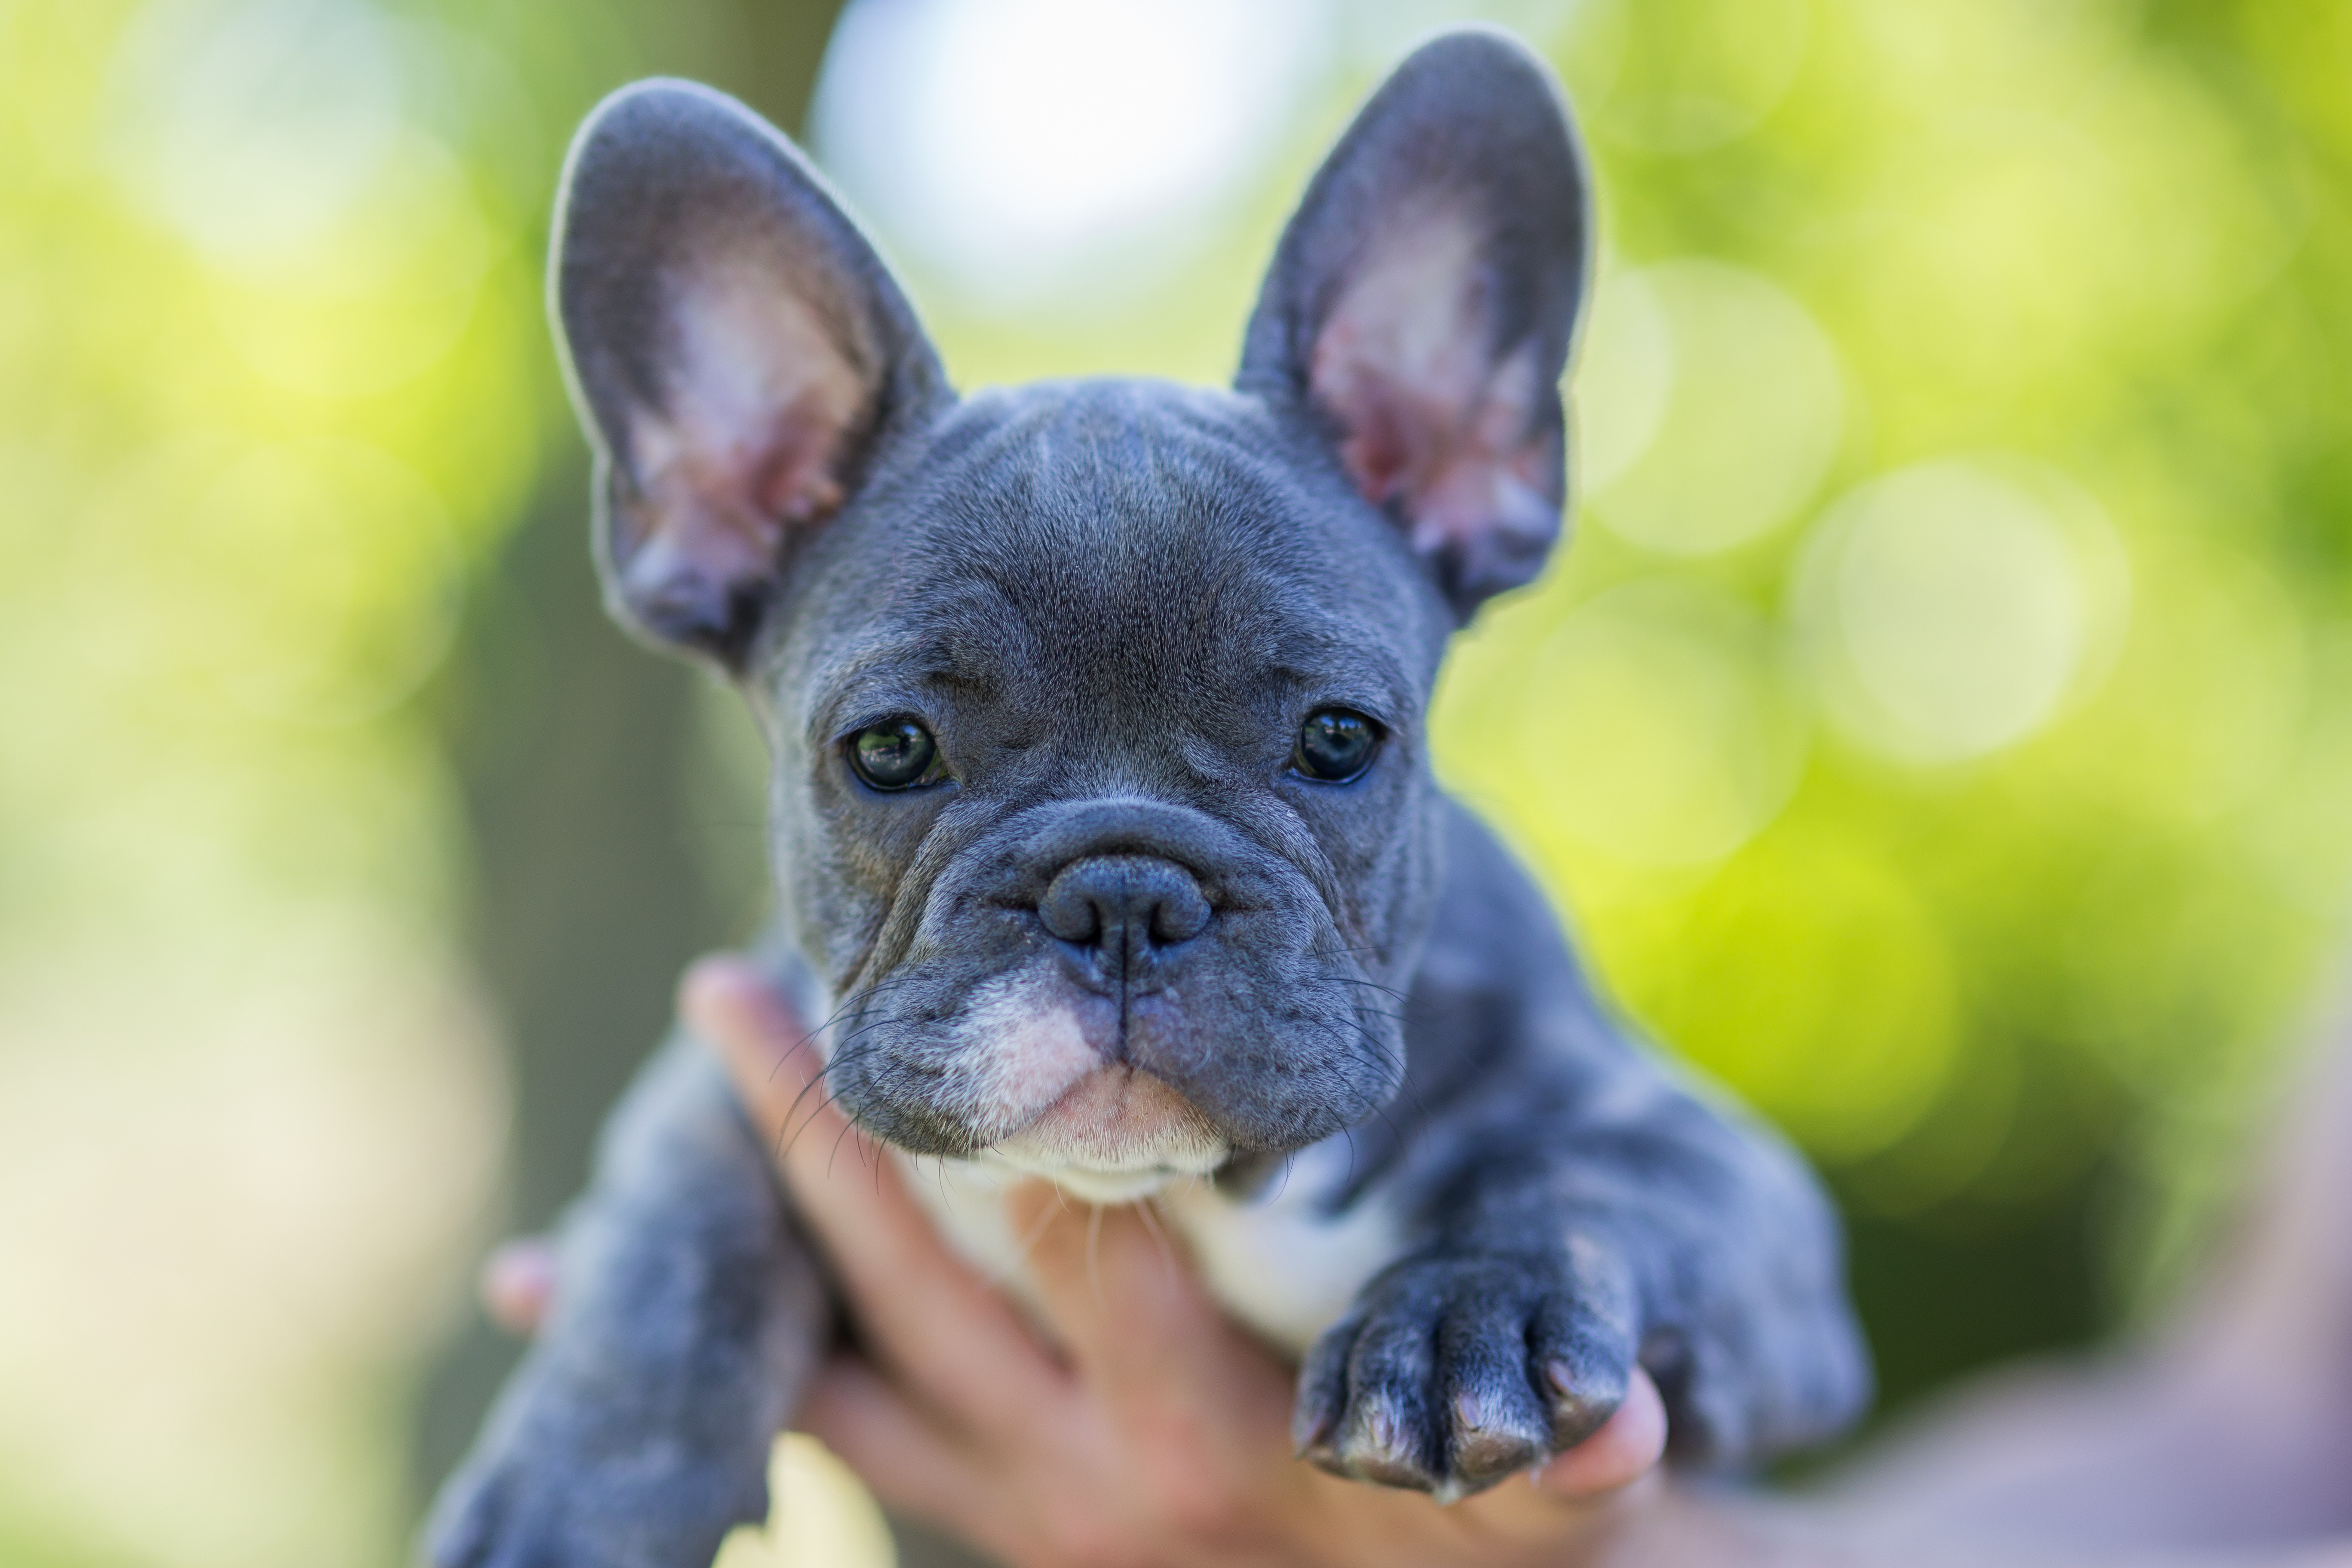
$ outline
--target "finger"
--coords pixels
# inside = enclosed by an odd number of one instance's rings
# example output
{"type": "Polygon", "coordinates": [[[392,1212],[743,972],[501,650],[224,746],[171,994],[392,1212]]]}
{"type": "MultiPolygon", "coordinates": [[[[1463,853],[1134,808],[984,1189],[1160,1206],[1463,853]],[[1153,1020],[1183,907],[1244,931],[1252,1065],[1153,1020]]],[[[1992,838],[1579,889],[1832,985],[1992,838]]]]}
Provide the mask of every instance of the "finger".
{"type": "Polygon", "coordinates": [[[539,1331],[551,1302],[557,1278],[556,1249],[548,1238],[531,1236],[503,1243],[485,1260],[478,1276],[477,1290],[490,1319],[511,1333],[528,1337],[539,1331]]]}
{"type": "Polygon", "coordinates": [[[1647,1373],[1637,1369],[1633,1374],[1624,1401],[1602,1426],[1575,1447],[1553,1458],[1534,1474],[1536,1487],[1565,1497],[1588,1498],[1622,1489],[1653,1470],[1663,1456],[1667,1431],[1667,1420],[1660,1394],[1647,1373]]]}
{"type": "Polygon", "coordinates": [[[1013,1194],[1007,1205],[1013,1223],[1033,1237],[1027,1268],[1047,1317],[1089,1387],[1108,1397],[1122,1414],[1202,1435],[1202,1428],[1285,1450],[1293,1379],[1267,1352],[1236,1330],[1208,1295],[1175,1237],[1136,1205],[1099,1208],[1071,1201],[1042,1184],[1031,1184],[1013,1194]]]}
{"type": "Polygon", "coordinates": [[[794,1426],[816,1437],[852,1468],[885,1505],[971,1539],[992,1537],[1000,1527],[1004,1487],[983,1462],[979,1449],[965,1445],[856,1356],[836,1354],[822,1367],[794,1426]]]}
{"type": "Polygon", "coordinates": [[[734,953],[707,954],[689,966],[680,981],[677,998],[680,1016],[698,1037],[714,1048],[727,1066],[741,1100],[757,1123],[769,1131],[822,1128],[827,1137],[846,1126],[822,1092],[823,1055],[817,1032],[803,1026],[795,1010],[755,964],[734,953]]]}
{"type": "Polygon", "coordinates": [[[803,1217],[834,1266],[871,1353],[904,1374],[954,1420],[973,1432],[1015,1429],[1043,1405],[1066,1395],[1069,1379],[999,1294],[945,1248],[930,1223],[908,1194],[896,1164],[858,1136],[841,1114],[824,1103],[819,1066],[798,1018],[757,969],[739,958],[721,956],[698,962],[681,984],[681,1011],[689,1026],[719,1052],[754,1120],[775,1142],[778,1165],[803,1217]]]}

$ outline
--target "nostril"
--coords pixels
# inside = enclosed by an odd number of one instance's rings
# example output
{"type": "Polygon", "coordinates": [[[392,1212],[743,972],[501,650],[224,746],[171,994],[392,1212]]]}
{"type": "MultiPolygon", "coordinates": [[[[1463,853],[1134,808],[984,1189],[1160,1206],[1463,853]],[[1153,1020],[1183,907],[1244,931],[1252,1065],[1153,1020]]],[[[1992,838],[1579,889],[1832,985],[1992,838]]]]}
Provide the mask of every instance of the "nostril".
{"type": "Polygon", "coordinates": [[[1166,945],[1191,940],[1206,928],[1211,916],[1210,905],[1195,881],[1180,871],[1171,884],[1153,904],[1149,930],[1152,940],[1166,945]]]}
{"type": "Polygon", "coordinates": [[[1137,948],[1180,943],[1198,936],[1207,926],[1213,911],[1194,877],[1174,863],[1150,857],[1103,856],[1074,861],[1055,877],[1036,908],[1041,921],[1054,937],[1072,943],[1121,948],[1131,960],[1137,948]]]}
{"type": "Polygon", "coordinates": [[[1055,879],[1038,906],[1039,918],[1051,934],[1065,942],[1091,944],[1099,940],[1104,926],[1100,908],[1087,879],[1076,877],[1067,869],[1055,879]]]}

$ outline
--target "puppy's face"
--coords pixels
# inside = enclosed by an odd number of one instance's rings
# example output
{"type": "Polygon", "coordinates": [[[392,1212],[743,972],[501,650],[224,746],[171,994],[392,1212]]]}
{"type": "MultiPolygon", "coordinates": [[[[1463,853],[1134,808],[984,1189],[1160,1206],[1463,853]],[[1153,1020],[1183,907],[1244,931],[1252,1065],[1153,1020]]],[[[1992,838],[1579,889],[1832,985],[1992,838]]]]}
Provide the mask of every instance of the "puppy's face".
{"type": "Polygon", "coordinates": [[[961,1154],[991,1148],[1026,1164],[1141,1173],[1213,1169],[1231,1151],[1297,1148],[1370,1113],[1401,1073],[1398,1000],[1431,884],[1421,708],[1451,616],[1391,530],[1360,536],[1346,491],[1250,399],[1145,384],[1086,383],[978,397],[951,410],[814,546],[780,618],[790,629],[753,679],[776,717],[778,865],[800,932],[847,1004],[829,1032],[834,1089],[865,1127],[908,1148],[961,1154]]]}
{"type": "Polygon", "coordinates": [[[1105,380],[955,397],[887,273],[786,142],[727,100],[677,85],[632,89],[598,111],[573,151],[554,276],[576,392],[604,458],[600,552],[613,607],[642,633],[720,662],[763,712],[774,751],[775,853],[788,924],[841,1004],[823,1034],[833,1091],[864,1128],[916,1152],[994,1156],[1120,1189],[1316,1142],[1370,1114],[1402,1080],[1401,1004],[1438,876],[1422,713],[1446,634],[1486,595],[1531,576],[1559,529],[1563,440],[1558,389],[1586,272],[1583,184],[1574,143],[1540,68],[1491,35],[1463,35],[1423,51],[1374,99],[1317,180],[1276,256],[1232,393],[1105,380]]]}

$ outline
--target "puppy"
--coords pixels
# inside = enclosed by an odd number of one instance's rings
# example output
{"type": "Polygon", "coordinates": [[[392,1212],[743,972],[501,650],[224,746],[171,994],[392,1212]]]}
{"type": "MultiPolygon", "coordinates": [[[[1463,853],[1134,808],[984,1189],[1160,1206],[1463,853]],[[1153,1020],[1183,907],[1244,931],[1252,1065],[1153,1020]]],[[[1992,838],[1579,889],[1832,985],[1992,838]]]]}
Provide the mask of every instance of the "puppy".
{"type": "MultiPolygon", "coordinates": [[[[778,973],[820,1031],[829,1089],[860,1128],[914,1160],[959,1246],[1011,1261],[992,1186],[1031,1173],[1098,1203],[1158,1198],[1232,1312],[1302,1359],[1295,1435],[1305,1458],[1341,1475],[1455,1499],[1542,1462],[1601,1426],[1643,1366],[1664,1392],[1677,1456],[1738,1464],[1835,1430],[1867,1386],[1832,1216],[1798,1161],[1676,1085],[1597,1007],[1545,901],[1488,833],[1432,783],[1424,710],[1447,637],[1489,596],[1535,577],[1562,529],[1566,442],[1559,387],[1590,279],[1591,219],[1584,161],[1550,77],[1516,43],[1473,30],[1423,47],[1370,100],[1313,181],[1277,248],[1228,392],[1104,378],[956,395],[898,285],[796,149],[738,104],[698,86],[652,81],[615,94],[583,127],[565,174],[551,284],[575,401],[598,454],[596,547],[611,610],[646,641],[709,661],[744,692],[772,744],[778,973]]],[[[590,1192],[567,1221],[555,1310],[438,1509],[431,1550],[444,1568],[703,1568],[729,1526],[763,1514],[765,1452],[834,1327],[823,1280],[716,1062],[682,1039],[658,1052],[614,1118],[590,1192]]]]}

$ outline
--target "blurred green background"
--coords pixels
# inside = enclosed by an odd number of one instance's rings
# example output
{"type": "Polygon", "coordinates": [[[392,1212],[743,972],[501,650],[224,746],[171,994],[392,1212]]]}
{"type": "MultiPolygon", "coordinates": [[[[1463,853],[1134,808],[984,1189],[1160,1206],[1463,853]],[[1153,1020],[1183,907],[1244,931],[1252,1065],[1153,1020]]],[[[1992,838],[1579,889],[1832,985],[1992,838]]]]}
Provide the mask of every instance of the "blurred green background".
{"type": "Polygon", "coordinates": [[[1576,542],[1539,586],[1487,612],[1450,667],[1436,723],[1444,773],[1538,865],[1608,986],[1643,1027],[1788,1128],[1838,1189],[1892,1405],[1995,1355],[2079,1341],[2160,1300],[2219,1215],[2336,952],[2352,829],[2352,12],[2332,0],[1539,0],[1486,7],[1419,0],[858,0],[838,6],[730,0],[0,0],[0,1561],[32,1568],[388,1565],[513,1352],[473,1321],[465,1280],[487,1237],[546,1221],[578,1182],[592,1127],[663,1018],[678,963],[755,921],[761,892],[756,746],[725,694],[633,648],[601,620],[585,560],[585,458],[557,386],[538,289],[554,174],[570,128],[604,90],[656,71],[711,79],[809,136],[905,275],[961,385],[1106,369],[1221,381],[1281,216],[1354,101],[1427,28],[1477,15],[1517,27],[1559,63],[1591,142],[1604,216],[1601,287],[1575,390],[1582,504],[1576,542]]]}

